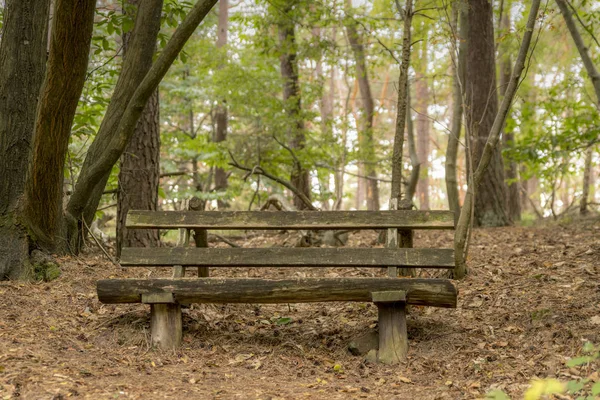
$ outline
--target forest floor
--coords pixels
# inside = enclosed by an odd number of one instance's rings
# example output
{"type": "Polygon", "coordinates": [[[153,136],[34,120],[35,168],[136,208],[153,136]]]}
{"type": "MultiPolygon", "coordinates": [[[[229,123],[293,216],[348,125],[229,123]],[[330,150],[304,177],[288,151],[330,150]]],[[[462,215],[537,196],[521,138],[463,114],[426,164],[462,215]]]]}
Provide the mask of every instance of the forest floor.
{"type": "MultiPolygon", "coordinates": [[[[107,262],[95,249],[79,257],[59,258],[63,272],[59,278],[49,283],[0,282],[0,398],[61,399],[72,397],[95,399],[122,398],[142,399],[185,398],[249,399],[346,398],[449,399],[483,398],[488,391],[499,387],[517,400],[534,377],[555,377],[565,380],[597,373],[566,367],[565,361],[580,354],[584,342],[600,343],[600,218],[562,224],[475,230],[470,252],[468,277],[459,283],[458,309],[412,307],[408,322],[410,351],[407,363],[393,367],[371,364],[347,351],[349,340],[376,327],[377,314],[374,305],[358,303],[327,303],[279,305],[196,305],[184,310],[184,347],[175,353],[149,349],[149,307],[142,305],[104,305],[98,302],[94,287],[97,279],[131,277],[168,276],[168,270],[124,269],[107,262]]],[[[289,276],[377,276],[385,272],[361,269],[221,269],[210,272],[217,276],[282,277],[289,276]]],[[[452,232],[420,232],[416,234],[415,247],[452,247],[452,232]]],[[[269,234],[236,241],[244,246],[290,245],[296,239],[288,234],[269,234]]],[[[376,232],[362,232],[350,236],[350,246],[374,246],[376,232]]]]}

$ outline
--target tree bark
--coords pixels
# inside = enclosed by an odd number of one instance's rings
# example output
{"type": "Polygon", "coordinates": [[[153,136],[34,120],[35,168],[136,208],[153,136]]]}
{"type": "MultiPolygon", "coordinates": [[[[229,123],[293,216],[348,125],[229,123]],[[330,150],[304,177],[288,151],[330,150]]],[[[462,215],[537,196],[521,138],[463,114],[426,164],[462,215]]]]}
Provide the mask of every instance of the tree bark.
{"type": "MultiPolygon", "coordinates": [[[[118,181],[119,181],[119,189],[117,193],[117,224],[116,228],[117,256],[120,257],[122,247],[158,247],[160,240],[158,230],[128,230],[125,225],[127,214],[130,209],[137,210],[157,210],[158,202],[158,191],[160,180],[160,139],[159,98],[158,90],[154,90],[140,118],[137,123],[132,137],[121,159],[118,181]]],[[[123,45],[124,57],[127,58],[132,34],[126,33],[123,37],[123,45]]],[[[125,10],[137,11],[141,0],[128,0],[128,6],[131,6],[125,10]]],[[[152,59],[144,58],[150,64],[141,68],[146,70],[151,67],[152,59]]]]}
{"type": "MultiPolygon", "coordinates": [[[[283,101],[289,121],[288,135],[291,139],[290,148],[296,153],[290,180],[292,185],[310,200],[311,191],[309,171],[302,164],[297,153],[305,148],[306,142],[303,118],[301,114],[302,109],[297,56],[297,49],[294,18],[291,14],[297,4],[296,0],[282,3],[282,8],[277,10],[280,14],[278,18],[278,34],[280,49],[280,65],[283,82],[283,101]]],[[[293,203],[298,210],[307,209],[307,204],[295,195],[293,203]]]]}
{"type": "Polygon", "coordinates": [[[412,168],[409,181],[406,190],[406,194],[405,198],[410,200],[411,205],[416,192],[419,180],[421,163],[418,156],[415,141],[414,123],[412,119],[410,87],[407,89],[406,100],[407,104],[406,108],[407,112],[407,123],[406,121],[407,129],[407,138],[410,160],[412,168]]]}
{"type": "Polygon", "coordinates": [[[420,164],[419,179],[417,185],[417,197],[419,201],[419,208],[425,210],[430,209],[429,194],[429,176],[428,174],[429,164],[428,160],[431,122],[428,115],[429,93],[428,83],[425,76],[428,61],[427,52],[427,37],[421,42],[420,67],[416,77],[415,88],[416,99],[415,108],[417,114],[416,118],[417,146],[417,153],[420,164]]]}
{"type": "Polygon", "coordinates": [[[460,214],[460,200],[457,176],[457,159],[459,143],[462,129],[463,109],[465,81],[465,69],[467,45],[466,36],[467,36],[468,20],[467,4],[463,1],[457,1],[453,3],[452,14],[452,24],[453,34],[456,35],[453,39],[454,43],[458,43],[457,48],[457,59],[451,63],[451,67],[453,78],[453,101],[452,124],[447,146],[445,168],[445,177],[449,208],[454,214],[456,224],[460,214]]]}
{"type": "MultiPolygon", "coordinates": [[[[520,188],[518,165],[515,161],[508,160],[508,165],[505,171],[507,181],[507,209],[509,217],[513,221],[520,221],[521,217],[520,188]]],[[[502,43],[499,47],[500,69],[500,90],[501,96],[504,96],[511,74],[511,59],[510,54],[507,48],[506,43],[502,43]]],[[[504,5],[505,11],[501,17],[501,29],[505,34],[509,32],[510,28],[510,9],[511,1],[504,5]]],[[[504,148],[509,149],[514,146],[514,132],[505,126],[502,141],[504,148]]]]}
{"type": "Polygon", "coordinates": [[[532,0],[526,28],[513,71],[500,107],[495,117],[481,156],[481,159],[469,181],[468,188],[465,199],[456,228],[454,243],[456,267],[453,274],[454,278],[461,279],[466,275],[466,259],[468,251],[468,242],[475,195],[479,193],[480,185],[484,179],[485,173],[494,155],[494,151],[499,141],[500,134],[517,91],[519,81],[525,68],[525,63],[531,42],[541,0],[532,0]]]}
{"type": "MultiPolygon", "coordinates": [[[[216,109],[215,115],[216,127],[214,138],[214,142],[219,143],[225,141],[227,137],[228,121],[228,113],[226,100],[222,99],[216,109]]],[[[228,24],[228,14],[229,0],[219,0],[219,13],[217,31],[217,41],[216,45],[217,49],[221,49],[227,44],[228,24]]],[[[217,191],[225,191],[228,186],[227,172],[221,167],[216,166],[214,173],[214,180],[215,184],[214,189],[217,191]]],[[[227,208],[227,201],[220,199],[217,202],[219,210],[227,208]]],[[[226,55],[223,53],[219,53],[223,58],[218,68],[222,69],[224,64],[226,55]]]]}
{"type": "Polygon", "coordinates": [[[403,14],[404,20],[401,63],[399,67],[398,93],[396,123],[395,130],[392,160],[392,176],[390,206],[394,205],[398,207],[401,199],[402,185],[402,172],[403,168],[402,161],[402,156],[404,140],[404,135],[407,119],[407,112],[408,106],[407,102],[408,84],[408,72],[410,63],[411,47],[412,0],[407,0],[403,14]]]}
{"type": "Polygon", "coordinates": [[[28,242],[26,233],[17,219],[17,208],[24,192],[31,152],[38,99],[46,68],[49,0],[7,0],[4,9],[0,46],[0,155],[0,241],[0,279],[19,278],[27,272],[28,242]]]}
{"type": "MultiPolygon", "coordinates": [[[[81,230],[81,218],[92,219],[102,193],[98,193],[99,186],[103,189],[112,168],[122,154],[149,99],[189,38],[199,24],[215,4],[217,0],[198,0],[173,35],[139,85],[133,88],[133,95],[128,96],[129,102],[119,96],[114,98],[114,102],[119,103],[125,108],[125,112],[120,112],[109,106],[112,111],[108,110],[98,133],[102,138],[104,152],[100,152],[98,143],[94,152],[89,152],[70,200],[67,206],[67,211],[70,222],[69,238],[79,237],[76,232],[72,232],[76,225],[81,230]],[[97,158],[92,155],[99,153],[97,158]]],[[[127,62],[129,55],[125,61],[128,66],[127,75],[131,74],[137,77],[135,62],[127,62]]],[[[152,57],[152,51],[148,49],[150,46],[139,44],[146,50],[138,52],[140,58],[145,57],[152,57]]],[[[157,32],[146,32],[148,42],[154,47],[157,32]]],[[[131,51],[139,48],[132,43],[146,35],[139,35],[137,39],[135,32],[132,40],[131,51]]],[[[115,88],[115,95],[119,94],[126,95],[123,89],[115,88]]],[[[139,8],[146,6],[147,2],[143,2],[139,8]]],[[[152,14],[151,22],[155,20],[156,16],[152,14]]],[[[136,17],[136,26],[141,23],[136,17]]],[[[129,81],[122,84],[128,86],[129,81]]],[[[124,65],[123,73],[127,72],[124,65]]]]}
{"type": "Polygon", "coordinates": [[[588,201],[590,193],[591,180],[593,150],[592,146],[586,150],[585,156],[584,171],[582,190],[582,195],[580,203],[580,214],[585,216],[588,212],[588,201]]]}
{"type": "Polygon", "coordinates": [[[89,57],[92,35],[96,1],[92,0],[75,1],[71,0],[55,0],[50,39],[50,49],[46,76],[41,92],[36,121],[32,163],[27,183],[24,214],[29,228],[38,245],[51,249],[62,243],[56,243],[63,235],[59,233],[62,226],[64,168],[73,121],[85,81],[89,57]]]}
{"type": "MultiPolygon", "coordinates": [[[[361,96],[363,112],[362,119],[362,127],[359,133],[359,145],[360,161],[364,168],[364,174],[371,179],[361,178],[366,189],[367,210],[379,210],[379,191],[377,177],[376,166],[377,162],[373,132],[374,112],[374,103],[369,80],[366,61],[364,46],[361,42],[357,29],[356,23],[352,18],[346,24],[347,37],[354,55],[357,80],[361,96]]],[[[351,0],[347,0],[347,12],[351,7],[351,0]]]]}
{"type": "MultiPolygon", "coordinates": [[[[468,44],[466,63],[466,102],[468,110],[466,116],[471,154],[471,163],[474,167],[480,164],[484,148],[491,131],[498,109],[498,95],[496,89],[496,71],[492,3],[488,0],[469,1],[468,15],[469,23],[467,40],[468,44]]],[[[474,221],[475,226],[507,226],[510,222],[506,209],[506,186],[504,180],[504,167],[500,147],[495,147],[490,165],[485,171],[480,187],[475,198],[474,221]]]]}

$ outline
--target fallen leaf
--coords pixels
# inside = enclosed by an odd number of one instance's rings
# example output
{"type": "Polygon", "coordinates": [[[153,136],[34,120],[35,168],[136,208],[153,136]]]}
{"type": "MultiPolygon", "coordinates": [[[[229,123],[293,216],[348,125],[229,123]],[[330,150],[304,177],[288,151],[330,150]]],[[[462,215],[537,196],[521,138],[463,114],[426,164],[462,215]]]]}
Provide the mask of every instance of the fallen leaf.
{"type": "Polygon", "coordinates": [[[398,378],[400,382],[407,383],[407,384],[412,383],[412,380],[409,378],[403,376],[399,376],[398,378]]]}
{"type": "Polygon", "coordinates": [[[600,325],[600,315],[596,315],[598,316],[594,316],[590,318],[590,322],[595,325],[600,325]]]}

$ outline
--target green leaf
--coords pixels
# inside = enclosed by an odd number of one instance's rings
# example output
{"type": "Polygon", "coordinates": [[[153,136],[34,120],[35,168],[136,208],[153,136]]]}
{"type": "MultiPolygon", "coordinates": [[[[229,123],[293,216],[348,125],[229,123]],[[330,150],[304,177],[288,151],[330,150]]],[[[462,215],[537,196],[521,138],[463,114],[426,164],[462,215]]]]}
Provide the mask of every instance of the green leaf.
{"type": "Polygon", "coordinates": [[[572,380],[568,382],[566,388],[568,393],[573,394],[578,392],[584,388],[585,384],[582,382],[572,380]]]}
{"type": "Polygon", "coordinates": [[[496,389],[486,394],[486,399],[493,400],[510,400],[510,397],[504,392],[502,390],[496,389]]]}
{"type": "Polygon", "coordinates": [[[292,322],[292,318],[288,317],[281,317],[276,320],[276,324],[279,325],[286,325],[292,322]]]}
{"type": "Polygon", "coordinates": [[[592,357],[588,356],[584,356],[575,358],[569,360],[566,364],[569,367],[574,367],[590,363],[593,359],[592,357]]]}
{"type": "Polygon", "coordinates": [[[593,396],[597,396],[600,395],[600,382],[596,382],[592,387],[591,389],[591,393],[593,396]]]}

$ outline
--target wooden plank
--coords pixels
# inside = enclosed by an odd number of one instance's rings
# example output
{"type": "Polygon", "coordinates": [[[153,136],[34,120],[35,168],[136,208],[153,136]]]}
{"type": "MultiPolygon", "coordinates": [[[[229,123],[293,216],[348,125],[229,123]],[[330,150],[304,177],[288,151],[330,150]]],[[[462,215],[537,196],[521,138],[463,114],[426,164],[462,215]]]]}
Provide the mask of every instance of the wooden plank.
{"type": "MultiPolygon", "coordinates": [[[[205,229],[194,229],[194,239],[196,247],[201,248],[201,247],[208,248],[208,231],[205,229]]],[[[203,211],[204,202],[195,196],[190,199],[189,208],[192,211],[203,211]]],[[[210,273],[209,271],[209,267],[198,267],[197,271],[198,277],[209,277],[210,273]]]]}
{"type": "Polygon", "coordinates": [[[249,278],[232,279],[216,278],[183,278],[179,279],[141,279],[101,280],[97,282],[97,292],[100,301],[104,303],[139,303],[143,294],[168,292],[173,294],[177,301],[184,304],[189,303],[290,303],[346,301],[371,302],[371,292],[386,291],[405,291],[407,304],[455,308],[457,300],[457,290],[450,280],[444,279],[359,278],[312,278],[272,280],[249,278]]]}
{"type": "Polygon", "coordinates": [[[397,266],[427,268],[443,268],[450,269],[454,268],[454,249],[427,249],[419,248],[415,249],[371,248],[230,248],[164,248],[123,248],[121,255],[121,266],[170,266],[175,265],[194,266],[229,267],[264,267],[269,266],[292,267],[308,266],[331,267],[343,266],[370,267],[397,266]]]}
{"type": "Polygon", "coordinates": [[[176,303],[172,293],[164,292],[154,292],[152,293],[148,293],[142,294],[141,302],[145,304],[174,304],[176,303]]]}
{"type": "Polygon", "coordinates": [[[406,293],[402,291],[386,291],[384,292],[374,292],[370,295],[372,295],[372,301],[375,303],[385,303],[402,302],[406,302],[406,293]]]}
{"type": "Polygon", "coordinates": [[[454,229],[454,217],[452,211],[422,211],[412,210],[390,211],[329,211],[325,212],[309,211],[288,212],[284,211],[267,212],[247,211],[206,211],[202,212],[188,211],[134,211],[128,213],[126,224],[127,228],[136,229],[150,228],[171,229],[181,228],[202,229],[298,229],[306,230],[335,229],[382,229],[386,228],[423,229],[454,229]]]}

